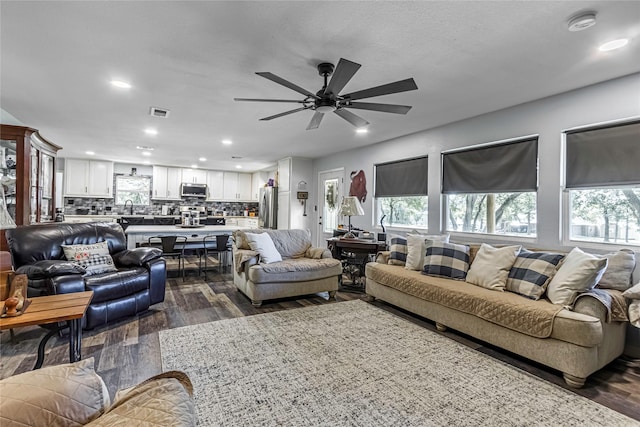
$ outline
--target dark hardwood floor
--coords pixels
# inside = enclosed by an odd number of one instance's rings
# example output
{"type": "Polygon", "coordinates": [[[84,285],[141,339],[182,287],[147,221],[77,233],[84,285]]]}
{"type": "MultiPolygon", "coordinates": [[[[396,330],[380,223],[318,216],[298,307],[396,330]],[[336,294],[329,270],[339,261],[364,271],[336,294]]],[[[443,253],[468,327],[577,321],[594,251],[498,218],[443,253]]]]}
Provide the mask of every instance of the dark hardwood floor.
{"type": "MultiPolygon", "coordinates": [[[[327,295],[314,295],[270,301],[256,309],[245,296],[236,290],[230,274],[209,273],[207,283],[203,277],[198,277],[194,264],[187,264],[187,276],[184,282],[178,277],[171,264],[164,303],[153,306],[147,313],[83,333],[83,358],[94,357],[96,370],[104,379],[112,397],[118,389],[132,386],[151,376],[161,372],[158,332],[162,330],[201,323],[322,304],[331,304],[354,299],[369,300],[364,294],[348,292],[338,292],[336,301],[326,301],[327,295]]],[[[453,331],[437,332],[433,323],[380,301],[370,303],[428,329],[453,339],[469,347],[524,370],[538,377],[618,411],[640,421],[640,360],[633,360],[623,357],[616,360],[589,378],[584,388],[576,390],[567,388],[560,373],[453,331]]],[[[17,328],[13,339],[8,331],[3,331],[0,336],[0,379],[30,370],[35,362],[38,343],[46,331],[40,327],[17,328]]],[[[68,362],[68,344],[66,336],[53,338],[49,343],[43,367],[68,362]]]]}

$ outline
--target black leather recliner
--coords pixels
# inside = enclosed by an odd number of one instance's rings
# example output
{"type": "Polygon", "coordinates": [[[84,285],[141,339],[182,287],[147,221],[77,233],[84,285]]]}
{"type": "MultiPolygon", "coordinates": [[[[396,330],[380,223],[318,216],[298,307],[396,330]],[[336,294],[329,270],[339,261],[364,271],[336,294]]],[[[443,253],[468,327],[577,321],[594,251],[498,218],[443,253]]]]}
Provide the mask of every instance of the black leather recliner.
{"type": "Polygon", "coordinates": [[[145,311],[152,305],[164,301],[166,278],[166,264],[159,249],[146,247],[128,250],[124,231],[118,223],[56,223],[32,225],[6,230],[6,237],[16,273],[26,274],[29,278],[28,297],[77,292],[90,290],[94,292],[93,298],[83,321],[83,328],[90,329],[118,319],[145,311]],[[88,276],[84,276],[85,270],[77,264],[66,260],[62,245],[92,244],[107,241],[110,254],[118,271],[88,276]]]}

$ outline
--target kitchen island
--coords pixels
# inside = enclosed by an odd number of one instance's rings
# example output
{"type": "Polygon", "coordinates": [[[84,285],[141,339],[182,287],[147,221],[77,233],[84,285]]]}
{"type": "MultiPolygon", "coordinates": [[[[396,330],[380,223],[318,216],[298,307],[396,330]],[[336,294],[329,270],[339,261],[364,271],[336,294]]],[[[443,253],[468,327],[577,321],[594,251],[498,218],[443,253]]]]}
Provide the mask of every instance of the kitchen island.
{"type": "Polygon", "coordinates": [[[186,236],[188,242],[194,244],[201,243],[203,238],[210,235],[230,234],[236,230],[248,230],[253,228],[235,225],[210,225],[194,228],[184,228],[178,225],[132,225],[126,228],[125,233],[127,237],[127,248],[132,249],[143,243],[147,244],[149,237],[164,235],[175,235],[186,236]]]}

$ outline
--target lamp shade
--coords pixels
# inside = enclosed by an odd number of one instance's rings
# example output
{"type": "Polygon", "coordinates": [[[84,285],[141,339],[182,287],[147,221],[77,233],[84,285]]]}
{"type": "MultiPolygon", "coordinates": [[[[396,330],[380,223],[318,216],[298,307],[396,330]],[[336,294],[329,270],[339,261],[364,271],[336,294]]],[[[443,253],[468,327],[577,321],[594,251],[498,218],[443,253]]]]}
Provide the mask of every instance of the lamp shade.
{"type": "Polygon", "coordinates": [[[353,196],[348,196],[344,198],[341,206],[340,213],[343,216],[359,216],[364,215],[364,211],[357,197],[353,196]]]}

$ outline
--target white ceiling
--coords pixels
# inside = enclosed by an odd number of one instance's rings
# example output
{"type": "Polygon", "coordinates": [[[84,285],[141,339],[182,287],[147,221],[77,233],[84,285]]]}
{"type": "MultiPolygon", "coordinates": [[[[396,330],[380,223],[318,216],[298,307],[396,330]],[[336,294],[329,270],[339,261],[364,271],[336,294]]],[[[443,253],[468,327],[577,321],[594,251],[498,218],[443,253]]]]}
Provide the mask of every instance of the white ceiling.
{"type": "Polygon", "coordinates": [[[365,2],[181,1],[158,2],[140,1],[4,1],[0,1],[0,107],[62,148],[62,157],[86,157],[85,150],[94,150],[98,158],[137,163],[144,161],[136,145],[154,146],[151,163],[189,167],[202,155],[209,160],[200,167],[229,170],[242,163],[246,172],[261,169],[286,156],[318,157],[392,138],[640,71],[640,1],[553,1],[501,2],[495,1],[365,2]],[[233,97],[303,99],[302,95],[254,74],[266,70],[314,92],[321,88],[322,80],[315,67],[320,62],[336,62],[342,57],[363,65],[342,94],[411,77],[415,79],[419,90],[364,100],[414,106],[406,116],[352,109],[371,123],[368,135],[356,135],[351,124],[330,113],[317,130],[305,131],[313,112],[304,111],[270,121],[257,119],[295,108],[295,104],[233,102],[233,97]],[[583,32],[568,32],[567,20],[578,11],[596,10],[599,23],[583,32]],[[627,48],[602,54],[596,49],[600,43],[620,37],[633,38],[627,48]],[[127,92],[109,86],[110,79],[128,80],[134,87],[127,92]],[[167,120],[148,115],[151,105],[171,110],[167,120]],[[151,126],[160,132],[152,138],[142,131],[151,126]],[[221,139],[232,138],[234,145],[222,146],[221,139]]]}

